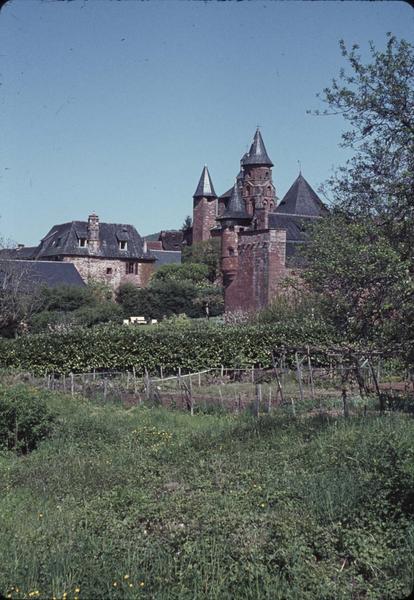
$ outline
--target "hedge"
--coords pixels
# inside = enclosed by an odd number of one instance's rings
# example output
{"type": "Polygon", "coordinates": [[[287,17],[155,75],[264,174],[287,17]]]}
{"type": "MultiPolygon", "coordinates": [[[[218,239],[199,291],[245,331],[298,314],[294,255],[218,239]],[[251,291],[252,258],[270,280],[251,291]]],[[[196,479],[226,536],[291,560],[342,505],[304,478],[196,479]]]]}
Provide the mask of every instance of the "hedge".
{"type": "Polygon", "coordinates": [[[14,340],[0,340],[0,361],[3,366],[22,369],[38,374],[54,373],[87,372],[94,370],[130,370],[134,367],[139,374],[146,369],[151,373],[157,373],[161,365],[166,372],[175,372],[179,367],[187,371],[195,371],[205,368],[251,366],[256,365],[271,366],[271,349],[279,345],[322,344],[332,340],[332,332],[327,326],[317,322],[309,323],[288,322],[269,325],[243,326],[208,326],[193,325],[184,327],[160,326],[137,328],[114,325],[97,326],[92,329],[78,328],[66,333],[50,333],[23,336],[14,340]]]}

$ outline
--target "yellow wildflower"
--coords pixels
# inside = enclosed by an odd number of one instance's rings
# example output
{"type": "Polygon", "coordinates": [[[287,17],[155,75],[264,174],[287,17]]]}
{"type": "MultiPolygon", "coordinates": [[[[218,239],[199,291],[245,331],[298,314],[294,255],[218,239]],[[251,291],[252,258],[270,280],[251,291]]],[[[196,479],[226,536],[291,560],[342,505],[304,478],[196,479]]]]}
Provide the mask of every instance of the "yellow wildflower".
{"type": "Polygon", "coordinates": [[[75,593],[79,593],[80,592],[80,588],[78,586],[75,590],[75,593]]]}
{"type": "Polygon", "coordinates": [[[124,576],[125,581],[126,580],[129,579],[129,575],[127,574],[125,575],[124,576]]]}
{"type": "Polygon", "coordinates": [[[139,585],[141,586],[139,587],[144,587],[145,585],[145,584],[142,580],[139,585]]]}

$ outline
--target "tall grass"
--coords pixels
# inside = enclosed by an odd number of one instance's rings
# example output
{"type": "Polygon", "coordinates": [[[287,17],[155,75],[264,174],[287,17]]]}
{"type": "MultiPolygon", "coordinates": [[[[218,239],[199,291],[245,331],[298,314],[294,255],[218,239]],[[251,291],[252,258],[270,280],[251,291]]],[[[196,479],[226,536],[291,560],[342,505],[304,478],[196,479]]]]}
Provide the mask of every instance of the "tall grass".
{"type": "Polygon", "coordinates": [[[8,451],[0,454],[0,593],[15,598],[200,598],[283,599],[400,598],[408,594],[411,583],[413,549],[414,430],[412,420],[406,417],[335,419],[310,418],[294,420],[279,412],[256,420],[246,416],[187,414],[143,407],[126,410],[116,405],[99,406],[83,400],[50,393],[45,396],[49,407],[57,414],[53,435],[25,458],[8,451]]]}

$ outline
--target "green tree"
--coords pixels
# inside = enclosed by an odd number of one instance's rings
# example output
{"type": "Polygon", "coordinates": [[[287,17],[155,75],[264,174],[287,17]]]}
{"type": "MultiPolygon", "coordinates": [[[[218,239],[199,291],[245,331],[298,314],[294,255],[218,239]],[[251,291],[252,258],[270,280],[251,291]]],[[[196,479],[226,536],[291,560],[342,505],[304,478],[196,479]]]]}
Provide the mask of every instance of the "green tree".
{"type": "Polygon", "coordinates": [[[363,63],[356,44],[349,51],[344,42],[340,42],[341,51],[350,68],[341,70],[338,79],[334,79],[331,86],[323,90],[322,99],[329,107],[322,114],[341,114],[347,122],[348,128],[342,135],[342,146],[353,151],[353,155],[328,182],[327,191],[331,194],[334,204],[342,209],[346,214],[374,218],[392,244],[403,257],[414,257],[414,63],[413,45],[404,40],[398,40],[389,33],[385,51],[377,50],[371,41],[370,46],[371,61],[367,64],[363,63]]]}
{"type": "Polygon", "coordinates": [[[201,242],[196,243],[183,249],[182,257],[183,263],[197,263],[206,265],[208,268],[208,279],[213,283],[218,279],[220,272],[220,238],[211,238],[211,239],[201,242]]]}
{"type": "Polygon", "coordinates": [[[189,231],[192,227],[192,219],[190,215],[187,215],[185,219],[181,228],[181,229],[184,233],[189,231]]]}
{"type": "Polygon", "coordinates": [[[164,265],[155,271],[151,278],[151,285],[161,282],[174,281],[184,281],[193,283],[195,285],[200,285],[208,283],[208,279],[209,271],[207,265],[203,264],[186,262],[182,264],[174,264],[164,265]]]}
{"type": "Polygon", "coordinates": [[[308,267],[303,273],[303,277],[314,293],[318,294],[323,312],[344,338],[353,341],[372,342],[382,346],[386,344],[401,346],[408,352],[413,333],[412,314],[414,287],[409,271],[409,261],[403,258],[392,246],[377,224],[370,220],[350,220],[342,215],[335,215],[320,221],[314,228],[311,240],[305,250],[308,267]]]}
{"type": "Polygon", "coordinates": [[[341,40],[340,47],[349,69],[342,69],[331,85],[323,90],[322,99],[329,107],[322,114],[341,114],[348,125],[342,136],[341,145],[352,151],[352,156],[327,182],[326,190],[331,197],[334,209],[333,217],[315,226],[312,241],[305,251],[308,267],[304,275],[312,290],[318,292],[328,314],[344,336],[357,340],[374,340],[378,345],[389,344],[402,349],[403,354],[413,363],[414,268],[414,62],[413,45],[389,34],[385,50],[381,52],[370,42],[370,61],[364,64],[356,44],[349,50],[341,40]]]}

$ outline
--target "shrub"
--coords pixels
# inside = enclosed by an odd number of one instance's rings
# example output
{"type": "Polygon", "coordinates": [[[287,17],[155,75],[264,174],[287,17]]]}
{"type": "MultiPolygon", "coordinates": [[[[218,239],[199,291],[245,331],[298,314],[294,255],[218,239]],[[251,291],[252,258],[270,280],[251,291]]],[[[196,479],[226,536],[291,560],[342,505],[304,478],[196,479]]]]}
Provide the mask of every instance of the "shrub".
{"type": "Polygon", "coordinates": [[[26,453],[35,449],[39,442],[50,434],[54,419],[54,415],[47,406],[45,400],[36,390],[32,390],[22,385],[17,385],[13,387],[0,387],[0,447],[4,449],[13,450],[20,453],[26,453]]]}
{"type": "Polygon", "coordinates": [[[166,279],[162,281],[156,280],[152,285],[146,288],[138,288],[132,284],[125,284],[120,287],[117,297],[126,317],[144,315],[147,319],[152,318],[158,319],[184,313],[188,316],[195,318],[205,316],[205,304],[208,303],[210,308],[210,314],[215,316],[222,312],[223,305],[221,289],[207,284],[201,285],[185,280],[166,279]]]}
{"type": "Polygon", "coordinates": [[[140,373],[146,368],[151,372],[156,372],[161,364],[165,371],[175,372],[179,366],[187,370],[196,370],[206,368],[251,366],[260,364],[266,368],[272,365],[271,352],[276,346],[305,344],[314,345],[332,342],[332,331],[325,325],[318,323],[287,322],[260,326],[229,326],[194,324],[186,328],[162,325],[151,328],[139,328],[111,325],[99,325],[92,329],[81,328],[61,334],[43,334],[23,336],[15,340],[2,340],[0,344],[0,362],[6,366],[21,368],[41,374],[53,372],[57,373],[82,372],[94,369],[116,369],[123,370],[135,368],[140,373]]]}

